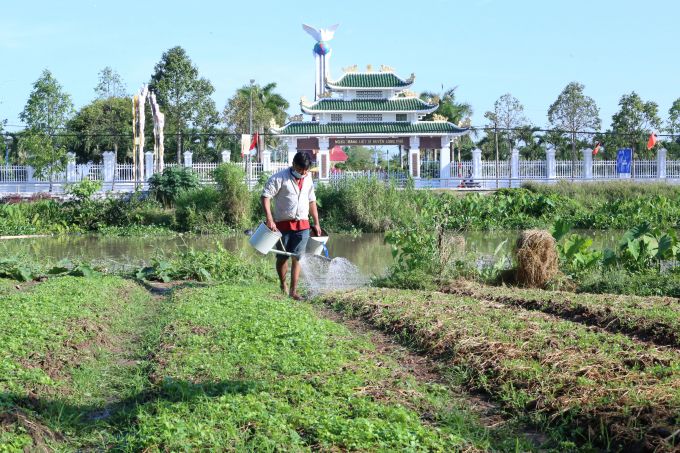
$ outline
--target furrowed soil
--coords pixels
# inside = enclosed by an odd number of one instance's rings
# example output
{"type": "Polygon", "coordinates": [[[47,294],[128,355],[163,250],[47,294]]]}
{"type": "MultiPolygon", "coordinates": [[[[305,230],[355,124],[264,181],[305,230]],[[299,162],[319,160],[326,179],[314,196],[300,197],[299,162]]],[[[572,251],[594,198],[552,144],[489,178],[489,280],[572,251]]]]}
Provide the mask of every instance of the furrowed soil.
{"type": "MultiPolygon", "coordinates": [[[[594,451],[675,451],[680,443],[677,436],[680,418],[680,359],[676,348],[662,346],[601,328],[535,309],[544,305],[524,300],[557,300],[563,304],[567,296],[545,292],[516,293],[489,288],[455,290],[459,295],[413,291],[370,289],[324,297],[324,302],[352,316],[360,316],[369,324],[390,332],[403,341],[417,346],[432,359],[446,362],[451,376],[473,388],[482,389],[492,395],[509,410],[521,417],[528,417],[551,432],[559,431],[573,440],[573,448],[594,451]]],[[[622,300],[580,299],[582,308],[606,304],[614,313],[619,304],[625,307],[635,304],[638,318],[649,319],[657,314],[643,312],[643,302],[655,308],[660,301],[635,299],[627,305],[622,300]]],[[[570,450],[564,443],[558,451],[570,450]]]]}
{"type": "Polygon", "coordinates": [[[26,287],[0,280],[0,351],[0,451],[112,451],[131,452],[198,451],[536,451],[535,443],[498,416],[492,405],[457,389],[423,357],[369,334],[343,326],[340,319],[324,319],[313,304],[293,302],[276,294],[277,288],[270,286],[184,283],[179,286],[139,284],[116,277],[92,278],[63,277],[26,287]]]}
{"type": "Polygon", "coordinates": [[[549,292],[537,289],[484,286],[462,280],[455,285],[444,288],[443,293],[497,302],[532,310],[537,310],[556,315],[567,320],[605,329],[610,332],[627,334],[638,340],[652,342],[656,344],[680,347],[680,300],[668,297],[646,297],[615,295],[576,294],[567,292],[549,292]]]}

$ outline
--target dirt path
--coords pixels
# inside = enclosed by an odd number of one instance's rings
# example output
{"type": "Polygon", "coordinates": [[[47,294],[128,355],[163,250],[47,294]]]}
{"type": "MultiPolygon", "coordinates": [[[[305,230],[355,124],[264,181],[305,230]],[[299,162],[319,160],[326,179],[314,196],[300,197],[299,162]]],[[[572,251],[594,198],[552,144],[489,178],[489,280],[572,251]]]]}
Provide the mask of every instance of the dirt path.
{"type": "Polygon", "coordinates": [[[371,353],[377,362],[383,357],[389,357],[397,363],[405,375],[410,375],[420,382],[427,383],[436,383],[446,386],[455,399],[463,400],[467,409],[478,417],[482,424],[488,429],[493,429],[504,425],[515,433],[521,432],[535,447],[539,447],[550,439],[545,433],[530,426],[518,425],[515,418],[509,415],[488,395],[475,390],[466,389],[452,381],[443,371],[444,364],[426,355],[418,353],[407,345],[401,343],[392,336],[387,334],[359,318],[348,318],[342,313],[318,302],[314,306],[319,316],[345,326],[351,333],[366,339],[376,347],[371,353]]]}

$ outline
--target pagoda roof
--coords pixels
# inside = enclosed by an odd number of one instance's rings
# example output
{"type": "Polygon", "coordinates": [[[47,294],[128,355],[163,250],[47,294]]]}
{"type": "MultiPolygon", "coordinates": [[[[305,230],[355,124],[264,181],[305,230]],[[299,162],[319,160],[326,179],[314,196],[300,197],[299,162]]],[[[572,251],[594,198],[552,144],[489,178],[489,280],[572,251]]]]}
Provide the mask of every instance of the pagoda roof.
{"type": "Polygon", "coordinates": [[[279,129],[275,129],[275,133],[282,135],[328,135],[379,134],[450,134],[463,135],[468,133],[469,129],[456,126],[448,122],[442,121],[419,121],[415,123],[404,122],[332,122],[325,124],[318,122],[292,122],[287,124],[279,129]]]}
{"type": "Polygon", "coordinates": [[[337,112],[350,111],[374,111],[378,112],[385,111],[414,111],[428,113],[438,109],[438,104],[429,104],[417,98],[374,99],[368,100],[358,100],[324,99],[322,98],[311,104],[301,104],[301,108],[305,113],[324,111],[333,111],[337,112]]]}
{"type": "Polygon", "coordinates": [[[326,86],[331,89],[356,88],[404,88],[411,87],[415,78],[412,74],[412,79],[406,80],[390,72],[346,72],[336,81],[326,80],[326,86]]]}

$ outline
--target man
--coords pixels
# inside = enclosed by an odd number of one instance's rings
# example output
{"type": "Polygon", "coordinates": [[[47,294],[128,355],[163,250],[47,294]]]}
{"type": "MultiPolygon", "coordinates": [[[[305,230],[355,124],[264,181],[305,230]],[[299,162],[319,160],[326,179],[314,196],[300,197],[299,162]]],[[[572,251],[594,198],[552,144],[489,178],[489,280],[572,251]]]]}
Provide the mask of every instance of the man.
{"type": "MultiPolygon", "coordinates": [[[[311,155],[304,152],[298,152],[294,157],[292,166],[271,176],[263,190],[261,197],[261,203],[266,216],[265,224],[271,231],[281,231],[284,251],[299,255],[305,252],[310,233],[309,213],[314,221],[314,229],[317,235],[321,235],[312,176],[308,173],[312,165],[311,155]],[[275,214],[272,218],[271,207],[271,199],[274,200],[275,214]]],[[[297,258],[292,258],[290,293],[290,297],[296,300],[302,300],[301,296],[296,292],[301,268],[297,258]]],[[[288,256],[282,255],[277,255],[276,269],[280,280],[281,288],[284,294],[288,293],[288,288],[286,282],[288,256]]],[[[282,250],[280,241],[277,245],[277,250],[282,250]]]]}

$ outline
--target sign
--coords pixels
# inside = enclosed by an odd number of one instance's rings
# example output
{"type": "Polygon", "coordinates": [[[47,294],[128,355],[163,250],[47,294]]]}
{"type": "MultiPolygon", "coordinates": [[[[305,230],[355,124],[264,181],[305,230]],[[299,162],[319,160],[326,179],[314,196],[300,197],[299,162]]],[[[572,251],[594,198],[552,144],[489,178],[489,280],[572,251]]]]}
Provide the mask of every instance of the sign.
{"type": "Polygon", "coordinates": [[[241,155],[249,155],[250,153],[251,135],[249,134],[242,134],[241,145],[241,155]]]}
{"type": "Polygon", "coordinates": [[[631,172],[632,149],[628,148],[629,149],[621,149],[617,150],[617,173],[630,174],[631,172]]]}
{"type": "Polygon", "coordinates": [[[376,145],[379,146],[384,145],[388,146],[395,145],[409,145],[409,141],[408,137],[399,137],[395,138],[330,138],[329,141],[330,148],[337,146],[372,146],[376,145]]]}

